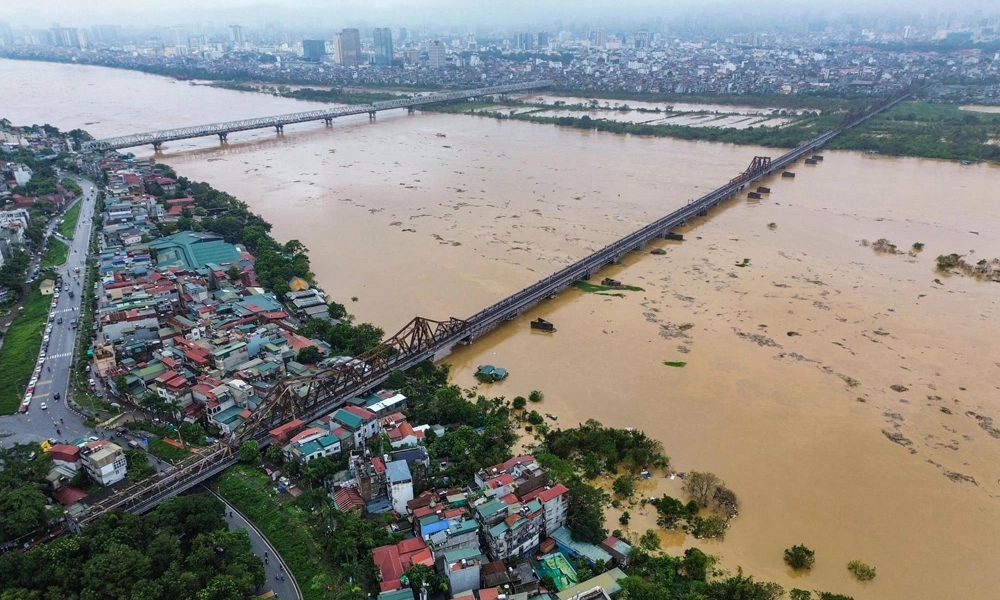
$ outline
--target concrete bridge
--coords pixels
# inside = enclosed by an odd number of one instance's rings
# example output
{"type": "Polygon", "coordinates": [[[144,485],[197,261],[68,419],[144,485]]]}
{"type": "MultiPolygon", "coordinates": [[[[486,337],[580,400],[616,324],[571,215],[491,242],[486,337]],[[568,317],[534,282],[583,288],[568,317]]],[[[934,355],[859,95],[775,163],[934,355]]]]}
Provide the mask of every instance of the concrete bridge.
{"type": "Polygon", "coordinates": [[[752,183],[780,171],[800,158],[807,158],[839,134],[894,106],[913,92],[909,90],[884,100],[865,110],[848,115],[838,127],[799,146],[775,159],[756,157],[745,171],[726,184],[662,218],[636,231],[464,320],[433,321],[417,317],[401,331],[352,363],[324,369],[312,376],[284,381],[276,386],[244,423],[221,446],[189,459],[154,479],[129,487],[91,507],[77,517],[76,526],[85,525],[109,510],[126,510],[138,514],[152,509],[161,501],[192,487],[236,463],[239,446],[246,440],[256,440],[262,448],[270,443],[269,430],[294,418],[309,422],[344,405],[349,399],[378,388],[394,369],[404,370],[424,360],[444,358],[456,344],[472,344],[476,339],[578,281],[588,279],[601,269],[659,237],[667,237],[671,229],[708,213],[710,209],[735,196],[752,183]]]}
{"type": "Polygon", "coordinates": [[[228,133],[273,127],[281,134],[285,125],[308,122],[323,121],[330,126],[334,118],[367,113],[373,120],[377,112],[402,108],[412,111],[417,107],[430,104],[512,93],[542,88],[551,84],[546,81],[536,81],[452,92],[438,93],[365,104],[341,106],[328,109],[217,123],[128,135],[86,142],[82,146],[82,150],[115,150],[150,144],[158,151],[164,142],[217,135],[221,141],[227,141],[228,133]]]}

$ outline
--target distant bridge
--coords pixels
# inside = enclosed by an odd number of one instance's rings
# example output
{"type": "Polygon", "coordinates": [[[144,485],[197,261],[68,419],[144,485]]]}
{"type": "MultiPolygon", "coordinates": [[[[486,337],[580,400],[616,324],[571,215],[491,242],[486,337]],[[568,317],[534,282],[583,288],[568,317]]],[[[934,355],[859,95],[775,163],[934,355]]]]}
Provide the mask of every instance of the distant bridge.
{"type": "Polygon", "coordinates": [[[217,135],[221,141],[226,141],[229,133],[273,127],[281,134],[285,125],[323,120],[330,126],[334,118],[367,113],[372,119],[378,111],[406,108],[412,112],[416,107],[431,104],[486,96],[499,95],[536,89],[549,86],[549,81],[536,81],[467,90],[403,98],[366,104],[349,105],[327,109],[195,126],[144,133],[140,133],[86,142],[82,146],[82,150],[114,150],[150,144],[158,151],[163,143],[177,140],[217,135]]]}
{"type": "Polygon", "coordinates": [[[444,358],[456,344],[468,344],[503,323],[510,320],[577,281],[589,279],[601,269],[659,237],[667,237],[671,229],[697,217],[707,215],[709,210],[739,193],[750,184],[783,169],[800,158],[809,156],[839,134],[890,108],[911,94],[914,90],[907,90],[884,100],[865,110],[848,114],[839,126],[773,160],[768,157],[755,157],[746,170],[721,187],[464,320],[433,321],[417,317],[398,333],[370,351],[347,363],[323,369],[311,376],[286,380],[276,385],[251,415],[220,446],[188,459],[156,477],[129,487],[91,506],[76,518],[75,526],[83,526],[110,510],[125,510],[139,514],[150,510],[163,500],[182,492],[215,475],[237,462],[239,446],[246,441],[255,439],[262,448],[270,443],[269,430],[296,418],[309,422],[342,406],[349,400],[382,385],[394,369],[404,370],[424,360],[444,358]]]}

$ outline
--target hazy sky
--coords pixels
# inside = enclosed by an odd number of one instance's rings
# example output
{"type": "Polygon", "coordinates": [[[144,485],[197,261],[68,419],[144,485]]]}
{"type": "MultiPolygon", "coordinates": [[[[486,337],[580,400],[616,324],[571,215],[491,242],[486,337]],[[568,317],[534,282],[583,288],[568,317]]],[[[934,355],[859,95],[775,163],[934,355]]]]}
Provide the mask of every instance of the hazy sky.
{"type": "Polygon", "coordinates": [[[982,9],[986,14],[1000,12],[1000,2],[993,0],[872,0],[753,0],[749,2],[741,0],[0,0],[0,21],[46,28],[56,22],[63,26],[87,26],[95,24],[175,25],[209,21],[252,25],[265,20],[338,26],[358,22],[417,25],[423,22],[474,25],[547,25],[553,21],[580,22],[601,18],[638,19],[658,17],[669,18],[679,12],[718,13],[731,16],[735,13],[772,9],[795,13],[809,12],[830,14],[843,11],[926,11],[967,13],[982,9]]]}

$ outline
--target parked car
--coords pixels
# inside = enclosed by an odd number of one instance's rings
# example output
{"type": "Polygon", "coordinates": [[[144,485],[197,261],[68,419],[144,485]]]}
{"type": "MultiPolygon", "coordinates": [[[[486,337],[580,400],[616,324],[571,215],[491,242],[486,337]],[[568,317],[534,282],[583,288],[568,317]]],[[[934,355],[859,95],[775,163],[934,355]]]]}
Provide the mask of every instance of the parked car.
{"type": "Polygon", "coordinates": [[[63,318],[61,317],[59,317],[57,321],[57,324],[62,324],[63,322],[63,318]]]}
{"type": "Polygon", "coordinates": [[[140,446],[139,442],[135,440],[129,440],[127,445],[132,448],[135,449],[139,448],[140,446]]]}
{"type": "Polygon", "coordinates": [[[55,392],[57,393],[54,393],[53,398],[56,400],[60,400],[61,397],[59,392],[55,392]]]}
{"type": "Polygon", "coordinates": [[[44,410],[48,408],[47,404],[45,402],[41,402],[43,403],[40,403],[40,408],[44,410]]]}

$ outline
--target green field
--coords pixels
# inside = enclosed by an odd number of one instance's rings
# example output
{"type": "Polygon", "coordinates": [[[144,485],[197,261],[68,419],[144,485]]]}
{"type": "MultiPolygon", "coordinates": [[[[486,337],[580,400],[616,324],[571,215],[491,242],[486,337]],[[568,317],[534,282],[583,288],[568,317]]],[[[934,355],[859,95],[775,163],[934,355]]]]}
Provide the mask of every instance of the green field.
{"type": "Polygon", "coordinates": [[[215,480],[215,487],[222,496],[258,527],[276,549],[298,582],[305,600],[320,600],[328,597],[321,589],[311,584],[321,580],[336,581],[336,572],[323,558],[323,552],[310,533],[306,519],[308,515],[281,501],[288,496],[276,496],[269,478],[259,471],[245,465],[237,465],[227,470],[215,480]]]}
{"type": "Polygon", "coordinates": [[[38,285],[34,285],[24,308],[15,319],[4,337],[3,346],[0,350],[0,414],[11,414],[17,411],[22,394],[31,377],[38,355],[52,297],[42,296],[38,289],[38,285]]]}
{"type": "Polygon", "coordinates": [[[42,258],[39,270],[43,270],[64,264],[68,258],[69,248],[66,244],[54,238],[50,238],[46,251],[42,258]]]}
{"type": "Polygon", "coordinates": [[[168,444],[157,438],[151,438],[149,441],[149,452],[157,457],[172,463],[185,459],[191,455],[189,451],[168,444]]]}
{"type": "Polygon", "coordinates": [[[74,236],[75,230],[80,214],[83,201],[79,201],[64,214],[63,221],[56,230],[63,236],[71,240],[74,236]]]}

